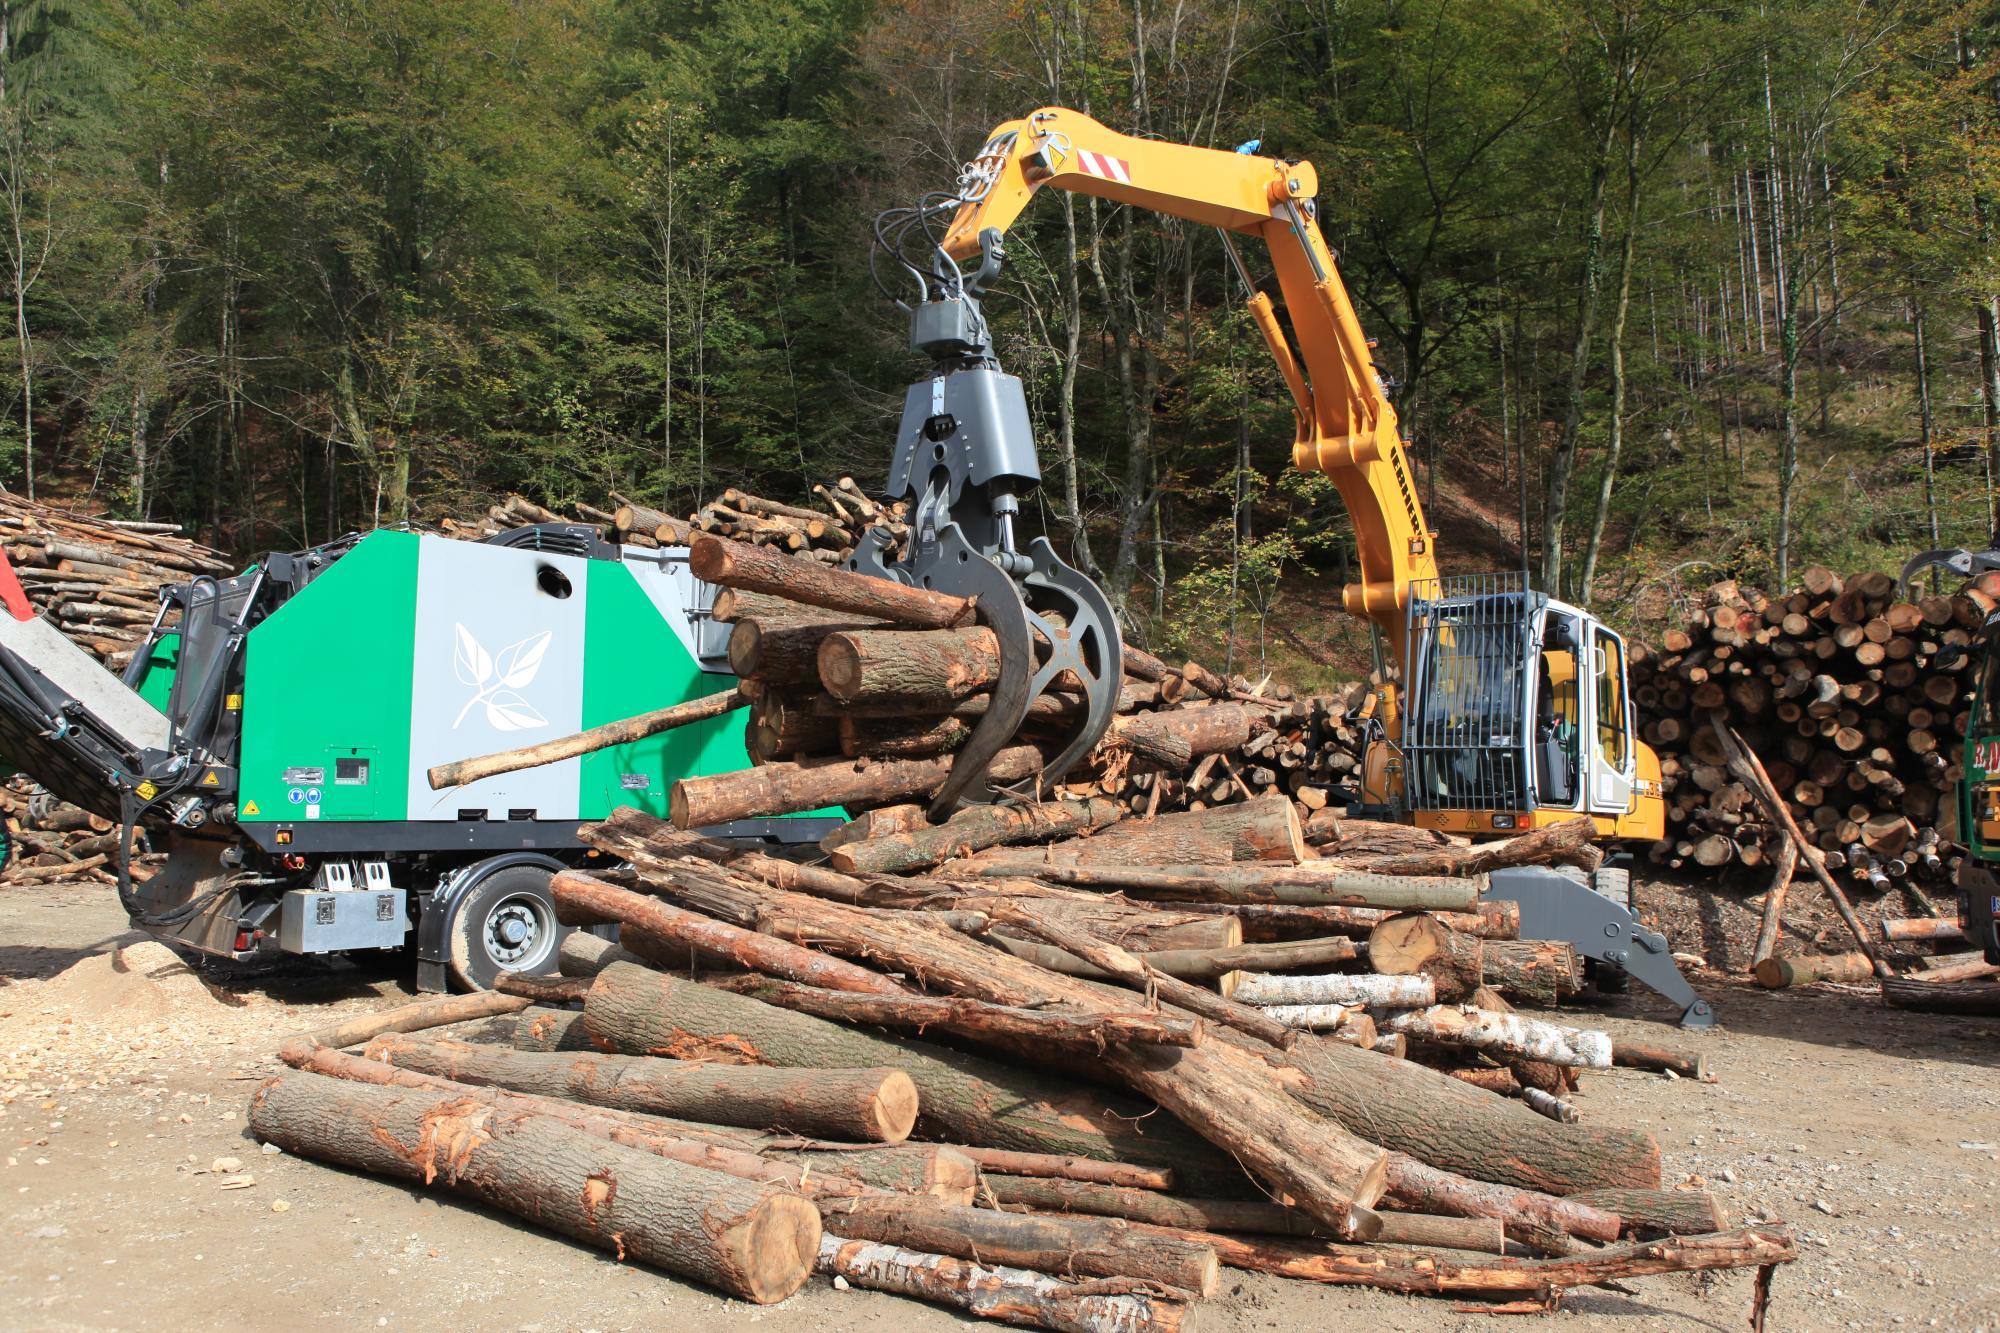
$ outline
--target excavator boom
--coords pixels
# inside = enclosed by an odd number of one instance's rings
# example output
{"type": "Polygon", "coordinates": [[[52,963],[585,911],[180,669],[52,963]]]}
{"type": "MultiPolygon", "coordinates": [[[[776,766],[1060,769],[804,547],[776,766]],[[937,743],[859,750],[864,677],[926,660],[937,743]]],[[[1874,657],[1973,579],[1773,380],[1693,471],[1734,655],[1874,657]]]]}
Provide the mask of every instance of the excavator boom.
{"type": "Polygon", "coordinates": [[[1249,309],[1288,387],[1296,414],[1295,466],[1327,474],[1341,494],[1355,526],[1361,579],[1343,590],[1344,607],[1374,623],[1407,678],[1407,609],[1412,588],[1437,577],[1432,541],[1398,432],[1396,414],[1383,389],[1367,340],[1316,220],[1317,175],[1310,163],[1125,136],[1072,109],[1046,107],[997,128],[958,182],[961,204],[941,244],[955,260],[974,257],[988,231],[1005,233],[1040,189],[1051,186],[1134,206],[1220,229],[1243,278],[1249,309]],[[1265,242],[1285,309],[1282,323],[1270,295],[1257,289],[1237,254],[1235,238],[1251,236],[1265,242]]]}

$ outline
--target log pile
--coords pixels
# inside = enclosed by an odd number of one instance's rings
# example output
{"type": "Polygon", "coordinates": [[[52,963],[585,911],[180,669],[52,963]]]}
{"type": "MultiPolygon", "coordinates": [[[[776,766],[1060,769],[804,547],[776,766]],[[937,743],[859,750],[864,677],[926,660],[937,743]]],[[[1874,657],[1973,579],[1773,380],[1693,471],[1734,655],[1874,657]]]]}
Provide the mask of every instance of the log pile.
{"type": "MultiPolygon", "coordinates": [[[[1713,1199],[1663,1189],[1660,1149],[1643,1130],[1579,1122],[1569,1096],[1581,1071],[1631,1066],[1703,1073],[1698,1057],[1616,1045],[1604,1034],[1513,1009],[1569,996],[1582,981],[1569,946],[1521,939],[1518,909],[1482,899],[1483,874],[1506,864],[1596,861],[1585,819],[1479,848],[1390,825],[1324,818],[1310,843],[1297,804],[1282,790],[1173,812],[1134,810],[1117,783],[1140,765],[1180,773],[1274,728],[1271,708],[1196,670],[1133,673],[1155,696],[1125,715],[1089,768],[1036,804],[970,808],[935,827],[921,813],[949,767],[949,748],[908,743],[886,753],[840,754],[841,723],[907,720],[904,735],[931,730],[980,694],[980,653],[962,603],[698,535],[695,572],[722,585],[770,661],[813,676],[782,685],[776,666],[744,675],[752,695],[877,695],[884,708],[812,709],[794,725],[761,715],[789,749],[755,769],[678,783],[672,824],[628,808],[581,831],[605,870],[559,872],[551,890],[564,923],[563,980],[502,977],[501,991],[537,1001],[470,1043],[376,1034],[359,1056],[298,1043],[252,1105],[252,1128],[290,1150],[459,1192],[606,1246],[633,1227],[625,1253],[755,1302],[784,1298],[813,1272],[1033,1327],[1098,1330],[1180,1330],[1226,1268],[1443,1296],[1484,1309],[1553,1308],[1567,1289],[1663,1272],[1781,1264],[1795,1253],[1782,1228],[1730,1228],[1713,1199]],[[830,806],[849,810],[825,863],[808,864],[704,838],[709,823],[830,806]],[[482,1151],[518,1134],[539,1160],[482,1151]]],[[[1028,778],[1042,755],[1032,729],[999,759],[1002,772],[1028,778]]]]}
{"type": "Polygon", "coordinates": [[[230,576],[239,566],[221,553],[180,536],[177,524],[120,520],[73,513],[0,492],[0,543],[30,602],[43,611],[66,636],[115,670],[122,670],[158,614],[160,589],[200,575],[230,576]]]}
{"type": "Polygon", "coordinates": [[[1404,855],[1231,861],[1283,884],[1293,912],[1380,914],[1324,917],[1307,942],[1239,945],[1241,918],[1184,909],[1234,904],[1107,893],[1042,878],[990,877],[949,861],[918,875],[850,875],[716,843],[630,809],[583,832],[618,870],[558,874],[553,894],[566,923],[618,926],[618,944],[579,930],[563,946],[564,981],[502,977],[502,990],[545,1001],[491,1021],[482,1041],[439,1040],[406,1022],[336,1035],[367,1044],[358,1055],[299,1041],[251,1102],[252,1129],[290,1151],[462,1194],[753,1302],[785,1299],[813,1273],[1038,1328],[1180,1330],[1226,1268],[1441,1296],[1488,1309],[1554,1308],[1566,1290],[1654,1273],[1779,1264],[1795,1254],[1782,1228],[1731,1226],[1712,1197],[1662,1188],[1660,1153],[1647,1133],[1544,1116],[1494,1091],[1503,1081],[1533,1093],[1582,1067],[1669,1064],[1699,1075],[1700,1061],[1644,1049],[1622,1055],[1605,1037],[1510,1013],[1496,989],[1538,990],[1510,914],[1455,878],[1364,871],[1404,855]],[[1339,975],[1362,983],[1342,1023],[1327,1037],[1278,1024],[1250,999],[1324,989],[1339,975]],[[1242,974],[1233,1000],[1217,985],[1223,966],[1242,974]]]}
{"type": "Polygon", "coordinates": [[[477,541],[513,528],[548,523],[581,523],[599,526],[614,543],[647,547],[686,546],[695,533],[710,533],[831,565],[847,560],[863,533],[880,528],[899,544],[908,532],[905,502],[887,503],[871,499],[851,477],[842,476],[833,486],[814,484],[814,505],[791,504],[730,488],[683,518],[611,491],[607,508],[578,502],[569,516],[512,493],[472,520],[444,519],[440,525],[445,534],[477,541]]]}
{"type": "Polygon", "coordinates": [[[1778,598],[1729,582],[1716,584],[1656,648],[1634,645],[1631,676],[1644,738],[1661,756],[1669,825],[1666,838],[1651,850],[1655,863],[1773,871],[1787,855],[1785,832],[1733,773],[1709,719],[1720,717],[1762,761],[1802,832],[1832,870],[1862,892],[1881,893],[1898,884],[1948,884],[1960,854],[1953,796],[1973,688],[1973,657],[1964,651],[2000,597],[2000,581],[1990,576],[1954,595],[1899,600],[1891,577],[1873,572],[1848,578],[1818,566],[1805,571],[1797,588],[1778,598]]]}
{"type": "MultiPolygon", "coordinates": [[[[56,798],[26,778],[19,775],[0,786],[0,817],[5,829],[4,871],[0,875],[8,883],[31,884],[59,880],[91,879],[101,883],[113,883],[118,838],[111,821],[56,798]]],[[[144,853],[144,833],[140,833],[140,851],[144,853]]]]}

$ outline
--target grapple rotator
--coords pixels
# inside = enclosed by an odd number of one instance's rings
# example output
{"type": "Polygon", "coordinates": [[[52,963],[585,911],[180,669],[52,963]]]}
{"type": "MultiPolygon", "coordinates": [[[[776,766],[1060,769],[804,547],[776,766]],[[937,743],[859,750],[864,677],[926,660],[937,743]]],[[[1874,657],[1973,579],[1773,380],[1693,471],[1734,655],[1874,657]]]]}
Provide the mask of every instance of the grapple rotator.
{"type": "Polygon", "coordinates": [[[1021,544],[1015,531],[1022,499],[1032,495],[1041,478],[1022,382],[999,367],[979,299],[1004,260],[998,231],[982,234],[982,263],[970,276],[933,244],[928,273],[900,253],[901,239],[957,206],[952,200],[892,211],[877,222],[877,240],[916,281],[919,300],[897,302],[911,314],[912,346],[933,359],[933,372],[908,389],[884,492],[910,504],[910,535],[901,559],[890,561],[890,540],[877,530],[863,536],[847,566],[855,571],[973,600],[978,621],[996,636],[1001,670],[987,707],[931,805],[931,818],[943,819],[961,804],[1037,798],[1095,746],[1114,716],[1122,675],[1122,648],[1113,609],[1101,589],[1061,559],[1045,536],[1021,544]],[[1012,789],[995,788],[987,777],[992,759],[1014,739],[1034,698],[1055,685],[1082,693],[1080,718],[1056,755],[1031,782],[1012,789]]]}

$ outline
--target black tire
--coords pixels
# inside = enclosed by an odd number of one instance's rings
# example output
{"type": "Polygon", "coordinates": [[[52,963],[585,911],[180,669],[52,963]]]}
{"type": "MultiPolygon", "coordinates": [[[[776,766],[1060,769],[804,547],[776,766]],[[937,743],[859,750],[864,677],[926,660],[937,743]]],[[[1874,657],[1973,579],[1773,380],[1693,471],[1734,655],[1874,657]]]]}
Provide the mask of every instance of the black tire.
{"type": "Polygon", "coordinates": [[[537,975],[555,974],[561,941],[570,929],[559,924],[550,887],[552,872],[544,866],[516,865],[499,869],[484,878],[454,904],[446,932],[448,948],[447,968],[454,989],[465,991],[489,990],[501,971],[520,971],[537,975]]]}
{"type": "Polygon", "coordinates": [[[1630,870],[1625,867],[1601,867],[1593,876],[1592,887],[1598,893],[1629,912],[1633,910],[1630,870]]]}

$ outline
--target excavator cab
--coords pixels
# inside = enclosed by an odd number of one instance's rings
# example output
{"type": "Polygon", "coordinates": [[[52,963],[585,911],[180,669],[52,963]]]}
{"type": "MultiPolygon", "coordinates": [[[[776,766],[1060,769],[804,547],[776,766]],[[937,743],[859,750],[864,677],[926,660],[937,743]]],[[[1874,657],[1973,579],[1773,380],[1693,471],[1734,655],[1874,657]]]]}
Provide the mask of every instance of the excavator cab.
{"type": "Polygon", "coordinates": [[[1367,770],[1378,775],[1370,799],[1424,826],[1465,833],[1511,832],[1584,813],[1615,837],[1656,837],[1641,784],[1658,782],[1657,759],[1642,773],[1649,751],[1637,743],[1624,646],[1621,637],[1586,612],[1528,589],[1517,575],[1442,577],[1413,586],[1407,625],[1410,677],[1402,683],[1400,725],[1375,741],[1386,752],[1367,770]]]}

